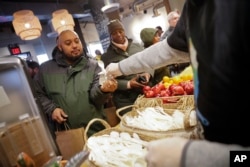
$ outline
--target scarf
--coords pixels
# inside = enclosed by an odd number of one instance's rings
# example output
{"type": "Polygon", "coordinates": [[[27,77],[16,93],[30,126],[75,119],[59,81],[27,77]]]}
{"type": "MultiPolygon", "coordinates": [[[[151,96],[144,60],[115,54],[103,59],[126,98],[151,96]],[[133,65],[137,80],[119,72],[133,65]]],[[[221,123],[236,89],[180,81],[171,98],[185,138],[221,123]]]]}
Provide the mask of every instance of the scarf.
{"type": "Polygon", "coordinates": [[[123,50],[123,51],[127,51],[126,50],[128,46],[128,40],[126,37],[125,40],[124,44],[120,44],[116,43],[113,41],[112,42],[115,46],[123,50]]]}

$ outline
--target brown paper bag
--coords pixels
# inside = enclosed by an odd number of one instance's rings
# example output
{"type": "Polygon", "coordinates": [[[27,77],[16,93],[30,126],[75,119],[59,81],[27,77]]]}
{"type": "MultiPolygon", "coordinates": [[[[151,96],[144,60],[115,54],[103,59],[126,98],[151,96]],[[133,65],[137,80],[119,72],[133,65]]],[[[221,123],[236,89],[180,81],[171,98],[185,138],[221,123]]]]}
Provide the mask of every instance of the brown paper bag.
{"type": "Polygon", "coordinates": [[[113,107],[109,107],[104,109],[105,114],[106,112],[106,116],[107,122],[111,125],[109,126],[113,127],[119,124],[120,120],[118,116],[116,114],[116,108],[114,105],[113,107]]]}
{"type": "Polygon", "coordinates": [[[57,131],[55,132],[56,136],[56,142],[63,158],[64,160],[68,160],[72,157],[79,152],[83,150],[84,144],[84,137],[83,139],[84,133],[84,128],[70,129],[69,128],[67,125],[67,130],[63,131],[57,131]]]}
{"type": "Polygon", "coordinates": [[[111,127],[113,127],[119,124],[120,120],[120,119],[116,114],[116,108],[112,99],[112,95],[107,102],[104,109],[104,112],[106,115],[107,122],[109,123],[111,127]]]}

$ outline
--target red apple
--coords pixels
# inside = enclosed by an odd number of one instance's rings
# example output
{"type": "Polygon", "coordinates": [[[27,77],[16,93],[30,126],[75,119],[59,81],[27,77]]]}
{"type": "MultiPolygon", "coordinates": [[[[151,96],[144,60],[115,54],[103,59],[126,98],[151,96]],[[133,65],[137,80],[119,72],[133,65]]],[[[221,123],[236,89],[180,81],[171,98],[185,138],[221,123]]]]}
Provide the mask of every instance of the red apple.
{"type": "Polygon", "coordinates": [[[163,83],[158,83],[157,85],[161,90],[165,90],[166,89],[163,83]]]}
{"type": "Polygon", "coordinates": [[[147,85],[148,86],[144,86],[143,89],[144,94],[145,93],[150,90],[151,90],[151,87],[147,85]]]}
{"type": "Polygon", "coordinates": [[[182,86],[176,85],[172,87],[171,91],[173,96],[178,95],[184,95],[185,93],[185,92],[182,86]]]}
{"type": "Polygon", "coordinates": [[[154,85],[156,86],[152,87],[152,91],[154,92],[155,96],[159,96],[157,95],[160,94],[161,89],[158,85],[154,85]]]}
{"type": "Polygon", "coordinates": [[[168,97],[169,95],[169,94],[168,90],[161,90],[160,93],[160,95],[158,96],[163,97],[168,97]]]}
{"type": "Polygon", "coordinates": [[[192,95],[194,92],[194,87],[193,83],[190,82],[190,83],[185,84],[184,87],[184,91],[185,91],[187,95],[192,95]]]}
{"type": "Polygon", "coordinates": [[[145,95],[146,98],[150,98],[155,97],[154,91],[150,90],[146,92],[145,95]]]}

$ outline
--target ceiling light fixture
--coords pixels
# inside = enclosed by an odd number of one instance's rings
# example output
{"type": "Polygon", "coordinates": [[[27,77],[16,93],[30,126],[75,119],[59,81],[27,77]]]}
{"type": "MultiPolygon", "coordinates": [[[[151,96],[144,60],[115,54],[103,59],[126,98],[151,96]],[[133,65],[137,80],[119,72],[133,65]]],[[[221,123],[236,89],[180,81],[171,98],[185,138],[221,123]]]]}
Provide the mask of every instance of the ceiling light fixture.
{"type": "Polygon", "coordinates": [[[113,0],[104,0],[105,7],[104,5],[101,9],[101,11],[104,13],[110,13],[119,9],[119,3],[114,3],[117,1],[113,0]]]}
{"type": "Polygon", "coordinates": [[[73,32],[75,24],[73,19],[72,15],[68,13],[68,10],[64,9],[59,9],[61,10],[57,10],[52,13],[52,24],[55,31],[59,34],[63,31],[66,30],[72,30],[73,32]]]}
{"type": "Polygon", "coordinates": [[[19,11],[18,11],[13,14],[13,18],[14,18],[12,22],[14,29],[17,35],[23,40],[30,40],[35,39],[41,36],[41,32],[42,28],[39,19],[34,14],[31,10],[21,10],[19,11]]]}

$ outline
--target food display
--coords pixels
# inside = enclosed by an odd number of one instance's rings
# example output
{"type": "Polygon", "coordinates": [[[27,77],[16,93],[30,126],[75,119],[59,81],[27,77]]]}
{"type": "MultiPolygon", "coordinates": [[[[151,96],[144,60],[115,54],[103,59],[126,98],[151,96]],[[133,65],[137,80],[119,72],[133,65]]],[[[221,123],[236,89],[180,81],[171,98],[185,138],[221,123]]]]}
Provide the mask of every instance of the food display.
{"type": "Polygon", "coordinates": [[[193,79],[193,74],[191,68],[191,66],[188,66],[183,72],[178,75],[172,77],[164,76],[162,79],[162,81],[152,87],[148,86],[144,86],[143,91],[144,95],[146,98],[161,97],[177,96],[186,95],[193,95],[194,88],[193,79]]]}
{"type": "MultiPolygon", "coordinates": [[[[184,118],[185,116],[183,112],[177,109],[172,111],[174,113],[170,114],[166,112],[165,112],[163,108],[158,106],[154,107],[147,107],[142,110],[142,111],[137,110],[135,111],[139,114],[133,116],[129,115],[124,117],[124,122],[128,125],[137,128],[146,129],[144,130],[161,131],[166,131],[176,129],[184,129],[184,118]]],[[[195,116],[194,111],[191,112],[193,112],[190,117],[190,123],[192,126],[196,124],[196,120],[195,116]]]]}
{"type": "Polygon", "coordinates": [[[170,137],[178,136],[190,139],[198,139],[197,130],[197,122],[196,113],[194,109],[194,92],[193,76],[191,66],[182,71],[184,72],[171,78],[165,76],[160,83],[157,84],[152,87],[146,85],[143,89],[144,95],[138,97],[134,104],[134,105],[122,107],[116,110],[116,113],[120,120],[119,125],[112,127],[108,125],[106,121],[96,118],[90,121],[85,129],[84,136],[85,143],[84,150],[88,152],[88,161],[84,165],[92,167],[116,167],[120,166],[125,167],[146,167],[147,165],[145,160],[145,156],[147,152],[146,146],[149,141],[170,137]],[[107,128],[88,137],[87,134],[90,125],[97,121],[101,123],[107,128]],[[123,110],[127,110],[128,108],[132,108],[129,112],[122,114],[123,110]]]}
{"type": "Polygon", "coordinates": [[[114,130],[109,133],[101,135],[95,136],[90,137],[87,141],[87,146],[90,153],[89,154],[89,161],[99,167],[116,167],[120,166],[125,167],[146,167],[146,162],[144,161],[144,157],[147,151],[145,147],[146,143],[148,142],[144,141],[135,133],[130,134],[126,132],[119,132],[114,130]]]}
{"type": "Polygon", "coordinates": [[[88,159],[87,163],[83,163],[89,167],[145,167],[147,166],[144,158],[147,151],[146,146],[148,142],[154,140],[155,138],[133,132],[122,131],[119,127],[110,127],[106,121],[98,118],[93,118],[88,124],[85,129],[84,136],[85,144],[83,150],[89,152],[88,159]],[[98,132],[89,137],[87,135],[90,126],[98,121],[105,126],[105,129],[98,132]]]}
{"type": "Polygon", "coordinates": [[[196,128],[197,122],[196,113],[194,109],[190,108],[185,110],[171,109],[167,109],[163,106],[145,107],[137,108],[133,106],[126,106],[117,110],[117,114],[118,114],[121,120],[120,125],[120,129],[124,131],[131,132],[135,132],[139,134],[151,137],[155,139],[177,136],[188,138],[196,138],[196,128]],[[120,113],[124,110],[130,108],[132,110],[121,116],[120,113]]]}
{"type": "Polygon", "coordinates": [[[161,82],[157,84],[152,87],[148,86],[144,86],[143,89],[144,96],[147,98],[158,97],[164,97],[175,96],[188,95],[192,95],[194,91],[194,85],[192,80],[189,80],[185,81],[181,81],[177,83],[170,83],[172,84],[161,82]]]}
{"type": "Polygon", "coordinates": [[[192,95],[194,90],[194,88],[193,81],[189,80],[191,81],[184,81],[180,82],[177,84],[173,83],[166,87],[165,85],[164,87],[164,83],[159,83],[152,87],[148,86],[144,86],[143,91],[144,95],[146,98],[159,97],[179,96],[184,95],[192,95]]]}

